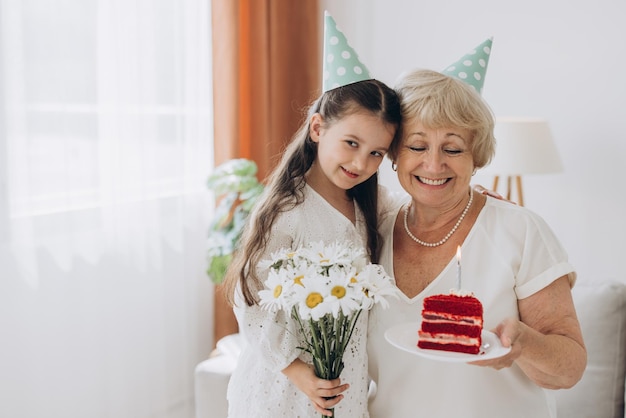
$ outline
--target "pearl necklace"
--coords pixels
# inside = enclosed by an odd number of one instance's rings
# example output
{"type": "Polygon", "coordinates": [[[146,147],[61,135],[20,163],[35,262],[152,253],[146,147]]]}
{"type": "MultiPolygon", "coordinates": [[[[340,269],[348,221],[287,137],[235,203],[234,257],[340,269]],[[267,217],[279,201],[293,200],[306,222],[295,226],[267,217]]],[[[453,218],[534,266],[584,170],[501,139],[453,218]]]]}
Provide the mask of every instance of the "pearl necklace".
{"type": "Polygon", "coordinates": [[[411,206],[410,202],[406,207],[404,213],[404,226],[405,230],[411,239],[417,243],[423,246],[430,247],[435,247],[441,245],[446,242],[457,229],[462,221],[466,215],[473,201],[473,192],[470,188],[470,196],[469,200],[460,217],[454,226],[444,238],[437,242],[433,243],[429,243],[421,240],[414,236],[409,229],[407,220],[408,218],[408,214],[411,206]]]}

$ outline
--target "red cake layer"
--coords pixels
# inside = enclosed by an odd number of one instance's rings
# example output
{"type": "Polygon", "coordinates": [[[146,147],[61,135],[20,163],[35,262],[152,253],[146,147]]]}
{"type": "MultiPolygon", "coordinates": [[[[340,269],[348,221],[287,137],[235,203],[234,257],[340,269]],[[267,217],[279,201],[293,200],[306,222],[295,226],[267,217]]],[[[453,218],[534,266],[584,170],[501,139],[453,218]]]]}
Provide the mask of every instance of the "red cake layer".
{"type": "Polygon", "coordinates": [[[477,354],[482,343],[481,336],[483,324],[483,310],[481,302],[471,295],[464,296],[450,294],[446,295],[433,295],[425,299],[422,314],[422,326],[418,333],[418,348],[477,354]]]}
{"type": "Polygon", "coordinates": [[[473,296],[462,296],[450,294],[444,295],[435,295],[428,297],[424,300],[424,311],[428,312],[429,311],[441,313],[454,314],[469,317],[473,316],[482,317],[483,313],[483,310],[481,302],[473,296]]]}
{"type": "Polygon", "coordinates": [[[480,346],[469,346],[458,344],[452,344],[454,343],[446,344],[442,344],[423,341],[418,341],[418,347],[425,349],[429,349],[443,351],[455,352],[473,354],[478,354],[480,350],[480,346]]]}
{"type": "Polygon", "coordinates": [[[460,335],[470,337],[478,337],[481,335],[482,327],[477,325],[471,325],[459,323],[452,323],[448,322],[444,323],[430,322],[424,320],[421,327],[422,331],[433,333],[440,333],[447,334],[460,335]]]}

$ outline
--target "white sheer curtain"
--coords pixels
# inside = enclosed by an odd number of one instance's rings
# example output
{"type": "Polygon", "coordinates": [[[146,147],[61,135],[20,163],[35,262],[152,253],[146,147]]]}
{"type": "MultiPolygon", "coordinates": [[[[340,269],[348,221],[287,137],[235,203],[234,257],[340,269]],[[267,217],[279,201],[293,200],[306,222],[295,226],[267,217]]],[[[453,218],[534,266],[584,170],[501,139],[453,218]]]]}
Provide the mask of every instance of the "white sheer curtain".
{"type": "Polygon", "coordinates": [[[212,287],[205,273],[205,244],[211,204],[205,184],[212,162],[210,0],[0,0],[0,417],[119,418],[193,417],[193,368],[210,352],[212,287]]]}

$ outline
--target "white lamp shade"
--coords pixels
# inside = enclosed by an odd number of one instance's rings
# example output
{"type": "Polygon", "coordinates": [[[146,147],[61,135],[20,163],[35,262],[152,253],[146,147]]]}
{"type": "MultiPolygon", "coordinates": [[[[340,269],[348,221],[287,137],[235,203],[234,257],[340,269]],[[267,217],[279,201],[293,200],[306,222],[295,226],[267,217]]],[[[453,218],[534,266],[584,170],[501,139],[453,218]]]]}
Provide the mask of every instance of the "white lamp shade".
{"type": "Polygon", "coordinates": [[[485,167],[485,172],[500,176],[516,176],[520,175],[553,173],[562,171],[563,167],[547,121],[542,119],[518,118],[497,118],[494,132],[497,143],[495,157],[489,166],[485,167]]]}

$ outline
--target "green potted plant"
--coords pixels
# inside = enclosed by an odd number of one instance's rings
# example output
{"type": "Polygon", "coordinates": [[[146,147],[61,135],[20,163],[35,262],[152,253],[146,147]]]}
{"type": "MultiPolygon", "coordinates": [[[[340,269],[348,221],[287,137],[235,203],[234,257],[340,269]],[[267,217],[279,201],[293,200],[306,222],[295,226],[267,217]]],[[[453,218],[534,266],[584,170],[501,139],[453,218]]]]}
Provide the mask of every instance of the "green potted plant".
{"type": "Polygon", "coordinates": [[[264,187],[257,179],[257,166],[255,162],[247,159],[240,158],[230,160],[218,166],[209,177],[207,183],[208,188],[213,192],[217,202],[213,219],[209,225],[208,246],[208,264],[207,273],[215,284],[219,284],[223,281],[226,270],[230,262],[243,228],[245,221],[257,199],[262,192],[264,187]]]}

